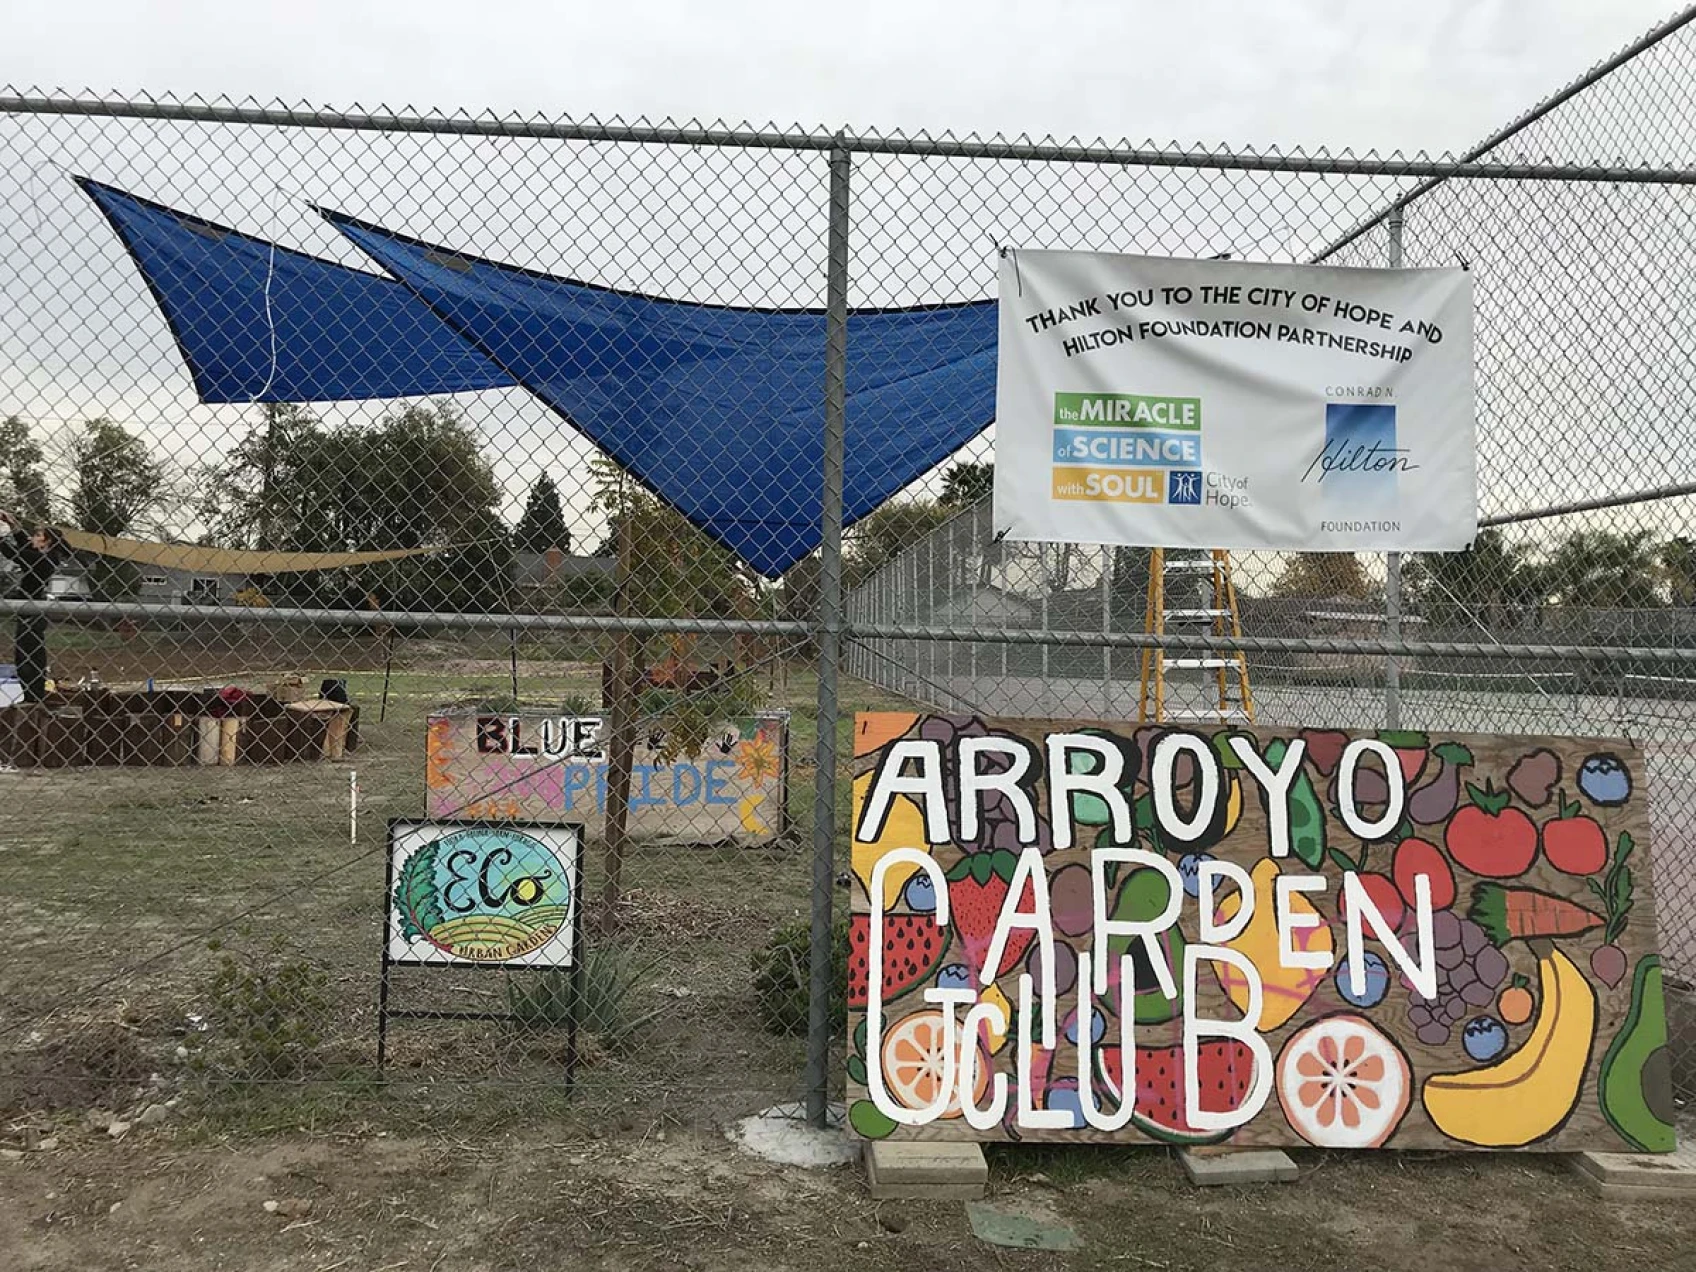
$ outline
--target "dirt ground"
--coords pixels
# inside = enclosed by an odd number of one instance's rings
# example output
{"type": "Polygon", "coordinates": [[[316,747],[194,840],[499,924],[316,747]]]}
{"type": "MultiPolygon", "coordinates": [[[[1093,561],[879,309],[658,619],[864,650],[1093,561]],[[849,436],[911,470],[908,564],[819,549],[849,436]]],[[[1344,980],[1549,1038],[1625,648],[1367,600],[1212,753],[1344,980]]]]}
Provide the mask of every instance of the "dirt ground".
{"type": "Polygon", "coordinates": [[[992,1159],[991,1200],[1071,1225],[1082,1245],[1065,1254],[1004,1249],[973,1237],[963,1203],[872,1202],[856,1167],[809,1171],[766,1165],[712,1130],[649,1126],[602,1138],[546,1124],[494,1135],[284,1131],[259,1137],[226,1138],[188,1125],[134,1128],[119,1141],[88,1127],[62,1132],[58,1146],[0,1162],[0,1249],[11,1272],[95,1272],[136,1269],[350,1272],[533,1272],[537,1269],[1048,1269],[1336,1269],[1417,1272],[1457,1269],[1626,1270],[1696,1268],[1696,1206],[1605,1202],[1586,1193],[1558,1158],[1301,1154],[1299,1182],[1228,1190],[1195,1190],[1166,1150],[1002,1150],[992,1159]]]}

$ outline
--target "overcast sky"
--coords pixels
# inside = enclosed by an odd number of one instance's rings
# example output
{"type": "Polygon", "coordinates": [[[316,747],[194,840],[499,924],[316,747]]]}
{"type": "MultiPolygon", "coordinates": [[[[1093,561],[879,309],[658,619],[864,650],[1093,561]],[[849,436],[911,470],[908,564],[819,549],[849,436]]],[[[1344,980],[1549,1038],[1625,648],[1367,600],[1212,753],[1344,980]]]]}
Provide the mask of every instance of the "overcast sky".
{"type": "Polygon", "coordinates": [[[863,0],[829,7],[774,0],[659,0],[373,4],[352,0],[235,3],[200,0],[73,0],[27,6],[10,23],[0,75],[21,87],[217,94],[330,104],[492,108],[557,113],[718,119],[972,132],[1458,152],[1669,15],[1673,0],[976,0],[863,0]]]}

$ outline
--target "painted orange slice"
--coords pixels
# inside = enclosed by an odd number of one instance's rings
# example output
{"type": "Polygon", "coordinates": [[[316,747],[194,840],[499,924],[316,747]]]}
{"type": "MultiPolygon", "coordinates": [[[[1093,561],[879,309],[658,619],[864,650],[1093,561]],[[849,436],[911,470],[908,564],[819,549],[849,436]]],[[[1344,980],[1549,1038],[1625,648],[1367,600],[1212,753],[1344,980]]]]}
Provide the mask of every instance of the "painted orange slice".
{"type": "Polygon", "coordinates": [[[1319,1020],[1295,1033],[1280,1052],[1277,1065],[1277,1088],[1280,1104],[1292,1128],[1312,1145],[1331,1148],[1376,1148],[1388,1141],[1409,1108],[1411,1093],[1410,1063],[1397,1045],[1371,1022],[1359,1016],[1343,1014],[1319,1020]]]}
{"type": "MultiPolygon", "coordinates": [[[[885,1085],[891,1097],[905,1108],[914,1109],[928,1107],[938,1098],[946,1070],[957,1080],[958,1069],[945,1063],[945,1025],[942,1010],[930,1009],[907,1015],[886,1030],[880,1052],[885,1085]]],[[[975,1076],[973,1102],[981,1106],[990,1078],[990,1063],[979,1047],[975,1076]]],[[[941,1117],[945,1119],[959,1118],[962,1112],[956,1089],[941,1117]]]]}

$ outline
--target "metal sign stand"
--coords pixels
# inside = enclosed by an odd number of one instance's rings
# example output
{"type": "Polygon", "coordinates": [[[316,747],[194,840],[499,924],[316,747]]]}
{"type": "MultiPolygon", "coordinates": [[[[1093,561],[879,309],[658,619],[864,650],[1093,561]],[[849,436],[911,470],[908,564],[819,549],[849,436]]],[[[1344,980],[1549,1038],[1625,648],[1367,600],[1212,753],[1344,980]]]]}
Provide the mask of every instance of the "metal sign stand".
{"type": "Polygon", "coordinates": [[[582,999],[583,908],[581,898],[583,827],[578,823],[521,822],[447,818],[394,818],[389,821],[390,848],[385,853],[385,895],[377,1021],[377,1068],[380,1079],[385,1076],[389,1020],[447,1020],[515,1022],[520,1018],[508,1012],[399,1008],[390,1007],[391,969],[397,966],[415,966],[467,970],[548,971],[560,968],[515,967],[507,962],[431,962],[393,959],[389,944],[393,915],[394,867],[393,836],[398,825],[422,825],[500,830],[547,829],[569,829],[575,834],[576,848],[568,868],[569,922],[572,934],[571,960],[568,966],[571,1009],[568,1017],[563,1088],[570,1093],[575,1083],[578,1054],[577,1038],[582,999]]]}

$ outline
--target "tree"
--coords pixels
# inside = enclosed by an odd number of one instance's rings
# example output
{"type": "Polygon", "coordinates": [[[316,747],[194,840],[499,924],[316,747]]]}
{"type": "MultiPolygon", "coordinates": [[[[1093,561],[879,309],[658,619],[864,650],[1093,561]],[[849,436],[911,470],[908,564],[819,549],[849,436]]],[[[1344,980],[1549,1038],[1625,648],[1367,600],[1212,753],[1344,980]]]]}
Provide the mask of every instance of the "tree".
{"type": "Polygon", "coordinates": [[[1523,549],[1507,540],[1498,528],[1484,528],[1469,548],[1455,553],[1423,552],[1407,558],[1403,570],[1403,591],[1432,621],[1454,623],[1475,619],[1499,624],[1505,616],[1534,610],[1542,601],[1544,588],[1540,568],[1526,560],[1523,549]]]}
{"type": "Polygon", "coordinates": [[[570,551],[571,538],[557,489],[552,477],[545,473],[532,485],[525,508],[514,532],[514,547],[520,551],[541,553],[553,548],[570,551]]]}
{"type": "MultiPolygon", "coordinates": [[[[152,459],[144,442],[108,418],[88,420],[71,447],[74,481],[71,498],[72,517],[82,530],[107,536],[122,536],[156,504],[163,479],[162,466],[152,459]]],[[[96,555],[89,565],[89,580],[97,599],[114,600],[135,594],[140,575],[133,563],[96,555]]]]}
{"type": "Polygon", "coordinates": [[[1620,533],[1596,530],[1577,530],[1558,544],[1541,570],[1544,594],[1552,603],[1573,607],[1643,609],[1660,607],[1660,565],[1650,533],[1642,530],[1620,533]]]}
{"type": "Polygon", "coordinates": [[[1357,556],[1349,551],[1324,553],[1299,553],[1290,558],[1270,588],[1269,595],[1276,597],[1337,598],[1363,601],[1373,594],[1374,588],[1357,556]]]}
{"type": "Polygon", "coordinates": [[[99,418],[85,422],[82,436],[73,441],[71,453],[75,476],[71,502],[73,517],[81,529],[94,533],[115,536],[125,534],[152,505],[163,476],[161,466],[151,459],[144,442],[108,418],[99,418]]]}
{"type": "Polygon", "coordinates": [[[1672,604],[1683,607],[1696,606],[1696,540],[1680,535],[1665,542],[1660,549],[1660,563],[1672,604]]]}
{"type": "Polygon", "coordinates": [[[234,547],[267,550],[281,547],[310,514],[301,500],[311,493],[303,490],[297,469],[325,436],[321,423],[306,407],[286,403],[262,404],[260,421],[211,474],[200,506],[215,542],[234,547]]]}
{"type": "Polygon", "coordinates": [[[731,551],[706,535],[672,506],[649,493],[613,462],[604,458],[593,462],[594,506],[607,515],[609,531],[597,555],[619,555],[620,535],[629,535],[625,547],[629,573],[626,585],[627,608],[631,614],[653,617],[745,617],[757,595],[754,581],[731,551]]]}
{"type": "Polygon", "coordinates": [[[994,462],[975,462],[959,461],[944,472],[942,493],[938,501],[943,506],[953,508],[968,507],[990,497],[993,491],[994,462]]]}
{"type": "Polygon", "coordinates": [[[0,505],[15,513],[27,524],[40,524],[51,520],[50,495],[43,468],[44,458],[41,448],[31,437],[29,427],[20,417],[13,415],[0,422],[0,505]]]}
{"type": "Polygon", "coordinates": [[[852,586],[865,579],[903,551],[917,543],[950,518],[954,509],[929,500],[887,502],[854,524],[844,560],[844,583],[852,586]]]}
{"type": "MultiPolygon", "coordinates": [[[[487,611],[504,606],[511,574],[511,542],[497,511],[502,494],[474,433],[451,403],[411,404],[385,417],[377,427],[342,426],[328,429],[301,407],[268,410],[261,424],[211,476],[207,513],[215,541],[239,547],[263,545],[285,551],[346,552],[449,546],[447,551],[359,569],[346,582],[361,595],[374,593],[385,608],[408,610],[487,611]]],[[[297,600],[323,599],[326,589],[341,595],[351,588],[319,578],[293,576],[280,589],[297,600]]]]}

